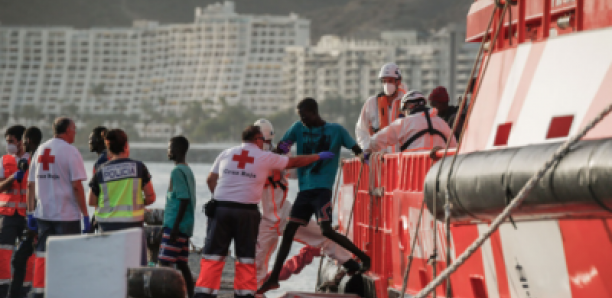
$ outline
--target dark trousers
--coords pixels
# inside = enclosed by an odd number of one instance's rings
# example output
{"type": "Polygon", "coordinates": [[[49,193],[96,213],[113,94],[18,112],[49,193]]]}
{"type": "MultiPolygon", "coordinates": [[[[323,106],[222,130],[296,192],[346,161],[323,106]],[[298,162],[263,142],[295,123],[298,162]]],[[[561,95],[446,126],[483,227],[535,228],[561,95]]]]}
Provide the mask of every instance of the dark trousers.
{"type": "Polygon", "coordinates": [[[23,285],[27,269],[27,265],[29,258],[33,255],[34,251],[34,245],[35,235],[28,235],[25,240],[20,243],[17,249],[13,255],[12,263],[13,271],[13,275],[11,283],[9,289],[9,293],[8,298],[17,298],[24,297],[27,292],[29,292],[30,286],[24,288],[23,285]]]}
{"type": "Polygon", "coordinates": [[[141,266],[147,266],[147,256],[146,239],[143,227],[144,222],[99,222],[98,224],[101,231],[104,232],[109,232],[123,230],[133,228],[138,228],[142,229],[142,241],[141,266]]]}
{"type": "Polygon", "coordinates": [[[200,274],[196,286],[194,298],[215,298],[220,288],[222,272],[231,242],[233,239],[236,257],[234,285],[235,297],[253,297],[257,289],[257,284],[255,260],[256,245],[261,215],[257,209],[256,205],[246,205],[249,207],[232,207],[219,204],[213,217],[208,220],[207,234],[203,251],[200,274]]]}
{"type": "Polygon", "coordinates": [[[79,220],[75,221],[53,221],[37,219],[38,229],[38,243],[36,249],[36,256],[34,274],[31,295],[30,297],[36,298],[40,298],[44,297],[45,276],[46,258],[46,246],[48,237],[53,236],[76,235],[81,235],[81,225],[79,220]]]}
{"type": "Polygon", "coordinates": [[[4,297],[7,295],[11,281],[11,260],[17,240],[21,238],[26,224],[25,218],[16,212],[12,215],[0,215],[0,297],[4,297]]]}

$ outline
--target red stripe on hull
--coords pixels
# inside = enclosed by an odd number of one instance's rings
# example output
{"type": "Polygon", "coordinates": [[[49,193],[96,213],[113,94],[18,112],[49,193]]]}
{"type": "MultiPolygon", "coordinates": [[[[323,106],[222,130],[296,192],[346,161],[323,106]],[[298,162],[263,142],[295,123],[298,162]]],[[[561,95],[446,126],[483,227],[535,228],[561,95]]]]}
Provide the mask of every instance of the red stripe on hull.
{"type": "Polygon", "coordinates": [[[476,104],[473,109],[468,125],[470,127],[476,127],[479,129],[467,129],[464,142],[463,140],[461,151],[463,154],[484,149],[494,128],[494,124],[496,115],[509,74],[516,55],[516,49],[506,51],[493,54],[489,65],[476,100],[476,104]]]}
{"type": "Polygon", "coordinates": [[[505,122],[515,122],[517,121],[522,108],[528,93],[541,58],[545,48],[546,42],[534,43],[530,50],[529,55],[521,76],[521,80],[517,87],[517,90],[507,117],[505,122]]]}
{"type": "Polygon", "coordinates": [[[570,280],[570,285],[572,293],[572,297],[612,297],[612,265],[612,253],[612,220],[594,219],[592,220],[559,220],[559,226],[563,239],[567,268],[570,280]]]}
{"type": "Polygon", "coordinates": [[[497,284],[500,298],[511,298],[508,282],[507,270],[505,264],[503,255],[503,251],[501,241],[500,233],[501,232],[497,231],[492,234],[490,239],[493,256],[495,263],[495,267],[497,280],[497,284]]]}
{"type": "MultiPolygon", "coordinates": [[[[600,88],[596,94],[580,126],[582,128],[598,114],[608,105],[612,102],[612,66],[610,66],[600,86],[600,88]]],[[[612,116],[608,115],[607,117],[589,132],[584,139],[598,139],[611,136],[611,132],[610,127],[612,127],[612,116]]]]}

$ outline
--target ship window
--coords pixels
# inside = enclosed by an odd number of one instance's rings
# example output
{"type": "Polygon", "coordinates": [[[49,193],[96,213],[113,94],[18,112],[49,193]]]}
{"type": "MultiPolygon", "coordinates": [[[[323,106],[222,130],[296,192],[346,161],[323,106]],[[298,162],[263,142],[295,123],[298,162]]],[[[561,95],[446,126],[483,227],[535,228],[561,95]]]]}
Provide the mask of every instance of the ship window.
{"type": "Polygon", "coordinates": [[[566,115],[562,116],[557,116],[552,118],[550,124],[546,137],[546,139],[560,138],[568,136],[574,119],[574,115],[566,115]]]}
{"type": "Polygon", "coordinates": [[[512,122],[507,122],[509,123],[503,123],[498,126],[494,141],[494,146],[503,146],[507,145],[512,126],[512,122]]]}

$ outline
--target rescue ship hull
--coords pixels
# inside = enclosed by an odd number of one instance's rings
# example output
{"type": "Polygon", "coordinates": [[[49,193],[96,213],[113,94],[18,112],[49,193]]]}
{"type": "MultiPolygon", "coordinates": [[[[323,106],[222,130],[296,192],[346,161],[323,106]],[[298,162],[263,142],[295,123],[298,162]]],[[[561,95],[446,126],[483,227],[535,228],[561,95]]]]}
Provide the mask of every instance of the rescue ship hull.
{"type": "MultiPolygon", "coordinates": [[[[447,178],[452,156],[447,157],[440,176],[435,158],[428,152],[410,152],[386,154],[378,164],[361,165],[358,160],[347,161],[342,165],[343,176],[338,202],[340,229],[346,231],[359,248],[364,250],[373,258],[371,270],[364,274],[364,283],[374,289],[365,295],[380,298],[400,296],[409,257],[413,258],[407,279],[406,295],[415,295],[428,285],[438,274],[447,267],[446,252],[450,249],[451,263],[488,229],[490,224],[534,172],[548,159],[560,144],[583,129],[598,113],[612,102],[612,2],[607,0],[552,1],[548,0],[515,1],[506,14],[502,14],[504,1],[479,0],[474,2],[468,16],[467,41],[478,42],[488,40],[478,70],[469,105],[467,124],[449,182],[447,178]],[[447,184],[452,205],[449,236],[443,221],[447,184]],[[419,214],[425,198],[427,204],[417,231],[419,214]],[[416,236],[415,248],[411,257],[411,246],[416,236]],[[434,187],[440,189],[434,199],[434,187]]],[[[612,297],[612,226],[610,170],[605,153],[612,137],[612,117],[607,117],[590,131],[538,184],[522,206],[450,277],[450,297],[555,297],[612,297]]],[[[436,297],[448,297],[445,283],[435,289],[436,297]]]]}

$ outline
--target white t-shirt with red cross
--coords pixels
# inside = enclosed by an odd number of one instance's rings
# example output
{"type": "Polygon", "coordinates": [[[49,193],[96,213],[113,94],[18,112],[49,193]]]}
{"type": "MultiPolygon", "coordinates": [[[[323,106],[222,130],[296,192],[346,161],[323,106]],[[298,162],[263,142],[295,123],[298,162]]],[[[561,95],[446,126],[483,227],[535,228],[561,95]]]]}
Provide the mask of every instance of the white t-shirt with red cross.
{"type": "Polygon", "coordinates": [[[40,219],[52,221],[75,221],[80,220],[81,214],[72,185],[72,181],[85,181],[87,177],[82,157],[77,148],[58,138],[54,138],[39,146],[31,162],[28,177],[28,182],[35,182],[35,191],[37,202],[35,217],[40,219]]]}
{"type": "Polygon", "coordinates": [[[242,145],[231,148],[224,151],[218,156],[213,165],[211,172],[219,175],[216,188],[214,192],[214,198],[219,201],[229,201],[247,204],[257,204],[260,202],[263,188],[266,180],[271,170],[280,170],[286,168],[290,158],[262,150],[253,143],[243,143],[242,145]]]}

